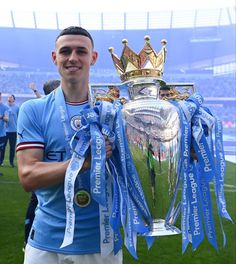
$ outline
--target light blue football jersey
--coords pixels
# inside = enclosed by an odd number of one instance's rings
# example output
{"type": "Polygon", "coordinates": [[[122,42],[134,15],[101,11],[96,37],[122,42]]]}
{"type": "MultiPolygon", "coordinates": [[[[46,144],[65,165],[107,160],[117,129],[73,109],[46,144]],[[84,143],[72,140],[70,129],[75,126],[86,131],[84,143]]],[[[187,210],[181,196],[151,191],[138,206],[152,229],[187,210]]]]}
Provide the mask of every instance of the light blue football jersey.
{"type": "Polygon", "coordinates": [[[9,121],[8,122],[6,128],[6,132],[16,132],[17,128],[17,120],[19,111],[19,107],[16,105],[11,105],[13,106],[8,106],[9,121]]]}
{"type": "MultiPolygon", "coordinates": [[[[4,120],[2,119],[0,119],[0,137],[5,137],[6,135],[6,124],[4,120]]],[[[8,108],[5,104],[1,103],[0,104],[0,116],[8,115],[8,108]]]]}
{"type": "MultiPolygon", "coordinates": [[[[56,252],[64,254],[87,254],[100,252],[99,210],[98,204],[92,198],[89,205],[83,208],[78,206],[74,201],[75,217],[76,219],[75,224],[74,239],[73,244],[60,249],[60,247],[63,241],[66,222],[66,204],[64,196],[64,184],[59,184],[54,186],[35,190],[39,202],[36,210],[36,214],[29,238],[28,243],[33,247],[48,251],[56,252]]],[[[55,102],[55,94],[57,90],[42,98],[30,100],[22,104],[18,118],[17,132],[18,136],[17,143],[17,151],[29,148],[42,148],[44,151],[44,161],[49,162],[59,162],[67,159],[66,150],[66,144],[64,132],[60,119],[60,115],[55,102]]],[[[87,106],[87,102],[80,104],[66,104],[68,114],[70,122],[70,137],[75,133],[75,129],[79,127],[81,109],[87,106]]],[[[75,185],[75,193],[82,189],[88,192],[90,191],[90,170],[78,176],[75,185]]]]}

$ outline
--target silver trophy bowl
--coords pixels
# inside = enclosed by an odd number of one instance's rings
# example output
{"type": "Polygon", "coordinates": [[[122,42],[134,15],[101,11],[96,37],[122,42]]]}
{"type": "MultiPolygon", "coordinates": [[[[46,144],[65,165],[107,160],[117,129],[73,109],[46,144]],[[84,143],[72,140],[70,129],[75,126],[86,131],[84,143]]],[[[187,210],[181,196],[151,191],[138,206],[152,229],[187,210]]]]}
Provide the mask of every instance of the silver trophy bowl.
{"type": "Polygon", "coordinates": [[[176,164],[178,159],[178,148],[180,125],[179,116],[175,107],[167,101],[159,99],[159,89],[162,81],[152,78],[145,77],[133,80],[122,85],[120,89],[127,89],[129,98],[123,106],[123,114],[126,132],[130,150],[136,167],[145,196],[153,221],[152,227],[149,232],[141,235],[154,236],[162,236],[179,234],[180,230],[175,225],[180,212],[180,192],[178,192],[178,181],[176,164]]]}

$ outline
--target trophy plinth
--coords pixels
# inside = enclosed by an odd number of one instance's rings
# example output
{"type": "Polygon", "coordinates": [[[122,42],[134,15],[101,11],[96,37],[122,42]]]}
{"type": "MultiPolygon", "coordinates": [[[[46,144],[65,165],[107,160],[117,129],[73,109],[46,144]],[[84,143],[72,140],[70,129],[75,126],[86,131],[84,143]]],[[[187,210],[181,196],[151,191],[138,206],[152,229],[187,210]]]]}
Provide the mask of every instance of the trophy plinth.
{"type": "Polygon", "coordinates": [[[176,235],[181,233],[180,229],[174,226],[167,226],[165,222],[165,220],[161,219],[154,219],[153,222],[152,228],[150,232],[144,234],[142,235],[149,236],[163,236],[176,235]]]}

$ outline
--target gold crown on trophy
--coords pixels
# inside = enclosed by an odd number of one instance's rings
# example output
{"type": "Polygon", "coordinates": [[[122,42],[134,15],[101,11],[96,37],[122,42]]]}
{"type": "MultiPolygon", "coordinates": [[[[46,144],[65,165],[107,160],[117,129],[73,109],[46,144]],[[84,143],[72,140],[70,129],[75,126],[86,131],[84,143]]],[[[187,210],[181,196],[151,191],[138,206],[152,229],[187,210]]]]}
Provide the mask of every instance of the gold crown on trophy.
{"type": "Polygon", "coordinates": [[[120,76],[121,81],[124,82],[134,78],[141,77],[155,77],[161,80],[163,73],[167,50],[166,49],[167,40],[163,39],[161,42],[162,46],[161,50],[157,53],[153,48],[150,43],[150,36],[144,36],[145,42],[144,46],[141,51],[137,54],[130,48],[128,46],[128,40],[123,38],[122,42],[124,46],[121,57],[119,58],[114,53],[114,48],[109,48],[109,53],[110,51],[115,66],[120,76]]]}

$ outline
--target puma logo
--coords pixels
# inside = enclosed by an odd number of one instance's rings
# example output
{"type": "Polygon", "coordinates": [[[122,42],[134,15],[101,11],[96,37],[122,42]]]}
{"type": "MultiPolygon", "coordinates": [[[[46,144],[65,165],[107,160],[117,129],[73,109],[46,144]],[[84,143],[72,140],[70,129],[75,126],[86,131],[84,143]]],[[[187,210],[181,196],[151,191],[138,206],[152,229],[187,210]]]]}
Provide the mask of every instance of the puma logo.
{"type": "Polygon", "coordinates": [[[17,133],[21,138],[22,140],[23,138],[23,132],[26,130],[23,129],[21,133],[17,132],[17,133]]]}

